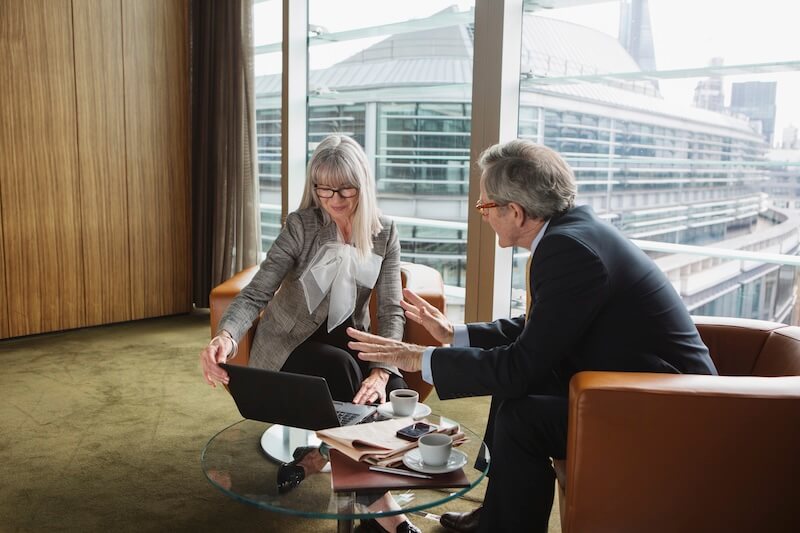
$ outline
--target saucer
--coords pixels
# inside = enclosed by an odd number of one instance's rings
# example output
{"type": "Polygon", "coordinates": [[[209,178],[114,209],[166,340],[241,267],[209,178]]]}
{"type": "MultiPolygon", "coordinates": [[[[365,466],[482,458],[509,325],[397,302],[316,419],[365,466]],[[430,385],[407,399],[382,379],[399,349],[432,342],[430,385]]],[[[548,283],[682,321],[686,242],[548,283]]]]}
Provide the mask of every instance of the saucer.
{"type": "MultiPolygon", "coordinates": [[[[417,403],[414,412],[411,416],[415,419],[419,419],[429,415],[432,411],[430,407],[422,403],[417,403]]],[[[387,401],[386,403],[379,405],[377,409],[378,413],[386,417],[395,418],[400,418],[400,416],[394,414],[391,403],[387,401]]]]}
{"type": "Polygon", "coordinates": [[[456,449],[452,449],[449,459],[445,465],[437,466],[427,465],[423,463],[418,449],[414,448],[406,453],[402,458],[404,465],[413,470],[424,473],[431,474],[448,473],[456,470],[467,464],[467,455],[456,449]]]}

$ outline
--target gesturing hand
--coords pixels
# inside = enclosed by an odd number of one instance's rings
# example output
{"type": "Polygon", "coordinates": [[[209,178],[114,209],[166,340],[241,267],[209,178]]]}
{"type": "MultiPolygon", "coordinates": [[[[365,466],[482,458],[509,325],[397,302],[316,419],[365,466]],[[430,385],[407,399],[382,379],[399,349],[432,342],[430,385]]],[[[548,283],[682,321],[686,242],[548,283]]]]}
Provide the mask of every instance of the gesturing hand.
{"type": "Polygon", "coordinates": [[[406,299],[400,302],[401,306],[405,311],[405,316],[409,319],[421,325],[438,341],[443,344],[451,344],[453,340],[453,335],[454,329],[452,324],[442,312],[415,293],[408,289],[404,289],[403,294],[406,299]]]}
{"type": "Polygon", "coordinates": [[[348,335],[357,340],[347,343],[350,348],[359,352],[358,357],[363,360],[378,362],[397,367],[405,371],[420,371],[422,366],[422,355],[426,347],[420,346],[378,336],[351,328],[347,328],[348,335]]]}

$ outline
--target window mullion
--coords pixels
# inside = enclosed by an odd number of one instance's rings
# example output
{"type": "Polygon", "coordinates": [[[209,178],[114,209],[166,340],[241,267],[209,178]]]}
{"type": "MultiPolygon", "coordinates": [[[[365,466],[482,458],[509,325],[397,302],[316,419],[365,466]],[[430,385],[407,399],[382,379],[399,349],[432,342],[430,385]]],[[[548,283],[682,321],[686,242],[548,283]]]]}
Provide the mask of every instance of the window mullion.
{"type": "MultiPolygon", "coordinates": [[[[475,162],[482,151],[493,144],[517,138],[518,122],[522,15],[522,0],[476,0],[473,69],[472,119],[470,161],[475,162]]],[[[471,209],[468,216],[467,277],[465,300],[465,322],[485,321],[508,315],[510,310],[512,248],[501,249],[497,247],[495,234],[488,224],[483,224],[479,211],[471,209]]],[[[480,171],[474,163],[470,168],[469,204],[473,205],[478,201],[480,193],[480,171]]]]}
{"type": "Polygon", "coordinates": [[[299,207],[304,185],[307,154],[307,104],[308,82],[308,4],[306,0],[299,1],[283,0],[282,92],[281,97],[281,148],[282,152],[281,171],[282,220],[292,211],[299,207]]]}

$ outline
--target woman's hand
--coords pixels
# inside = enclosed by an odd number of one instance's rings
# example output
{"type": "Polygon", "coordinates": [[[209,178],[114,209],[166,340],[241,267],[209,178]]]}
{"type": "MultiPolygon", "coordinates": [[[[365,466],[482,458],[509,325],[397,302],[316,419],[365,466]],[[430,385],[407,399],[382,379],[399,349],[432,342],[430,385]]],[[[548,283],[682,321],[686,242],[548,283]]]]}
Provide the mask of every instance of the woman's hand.
{"type": "Polygon", "coordinates": [[[361,387],[353,399],[353,403],[357,404],[372,403],[376,402],[383,404],[386,400],[386,387],[389,377],[389,371],[379,368],[373,368],[367,378],[363,380],[361,387]]]}
{"type": "Polygon", "coordinates": [[[452,324],[442,312],[412,291],[404,288],[403,293],[405,299],[400,302],[401,306],[404,310],[407,318],[421,325],[438,341],[443,344],[451,344],[453,340],[454,328],[452,324]]]}
{"type": "Polygon", "coordinates": [[[216,383],[228,384],[229,380],[227,372],[219,366],[219,363],[224,363],[227,359],[227,354],[233,350],[234,344],[232,338],[222,335],[213,338],[209,344],[204,348],[200,355],[200,359],[203,375],[207,383],[213,387],[216,387],[216,383]]]}

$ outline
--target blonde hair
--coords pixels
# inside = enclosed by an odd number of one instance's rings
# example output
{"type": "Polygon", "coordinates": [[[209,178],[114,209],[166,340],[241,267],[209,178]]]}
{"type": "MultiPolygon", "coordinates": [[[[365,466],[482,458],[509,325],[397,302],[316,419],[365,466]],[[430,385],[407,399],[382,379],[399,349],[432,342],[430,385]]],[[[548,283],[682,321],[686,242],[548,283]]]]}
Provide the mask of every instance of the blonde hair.
{"type": "Polygon", "coordinates": [[[321,207],[321,203],[314,187],[317,183],[317,179],[324,176],[326,185],[336,188],[355,188],[359,190],[358,201],[352,220],[351,239],[360,256],[365,257],[372,251],[373,239],[383,228],[379,220],[380,212],[377,207],[374,179],[366,155],[360,145],[350,137],[335,134],[327,137],[316,147],[308,163],[305,187],[300,205],[301,209],[316,207],[321,209],[326,223],[330,223],[330,216],[321,207]]]}

